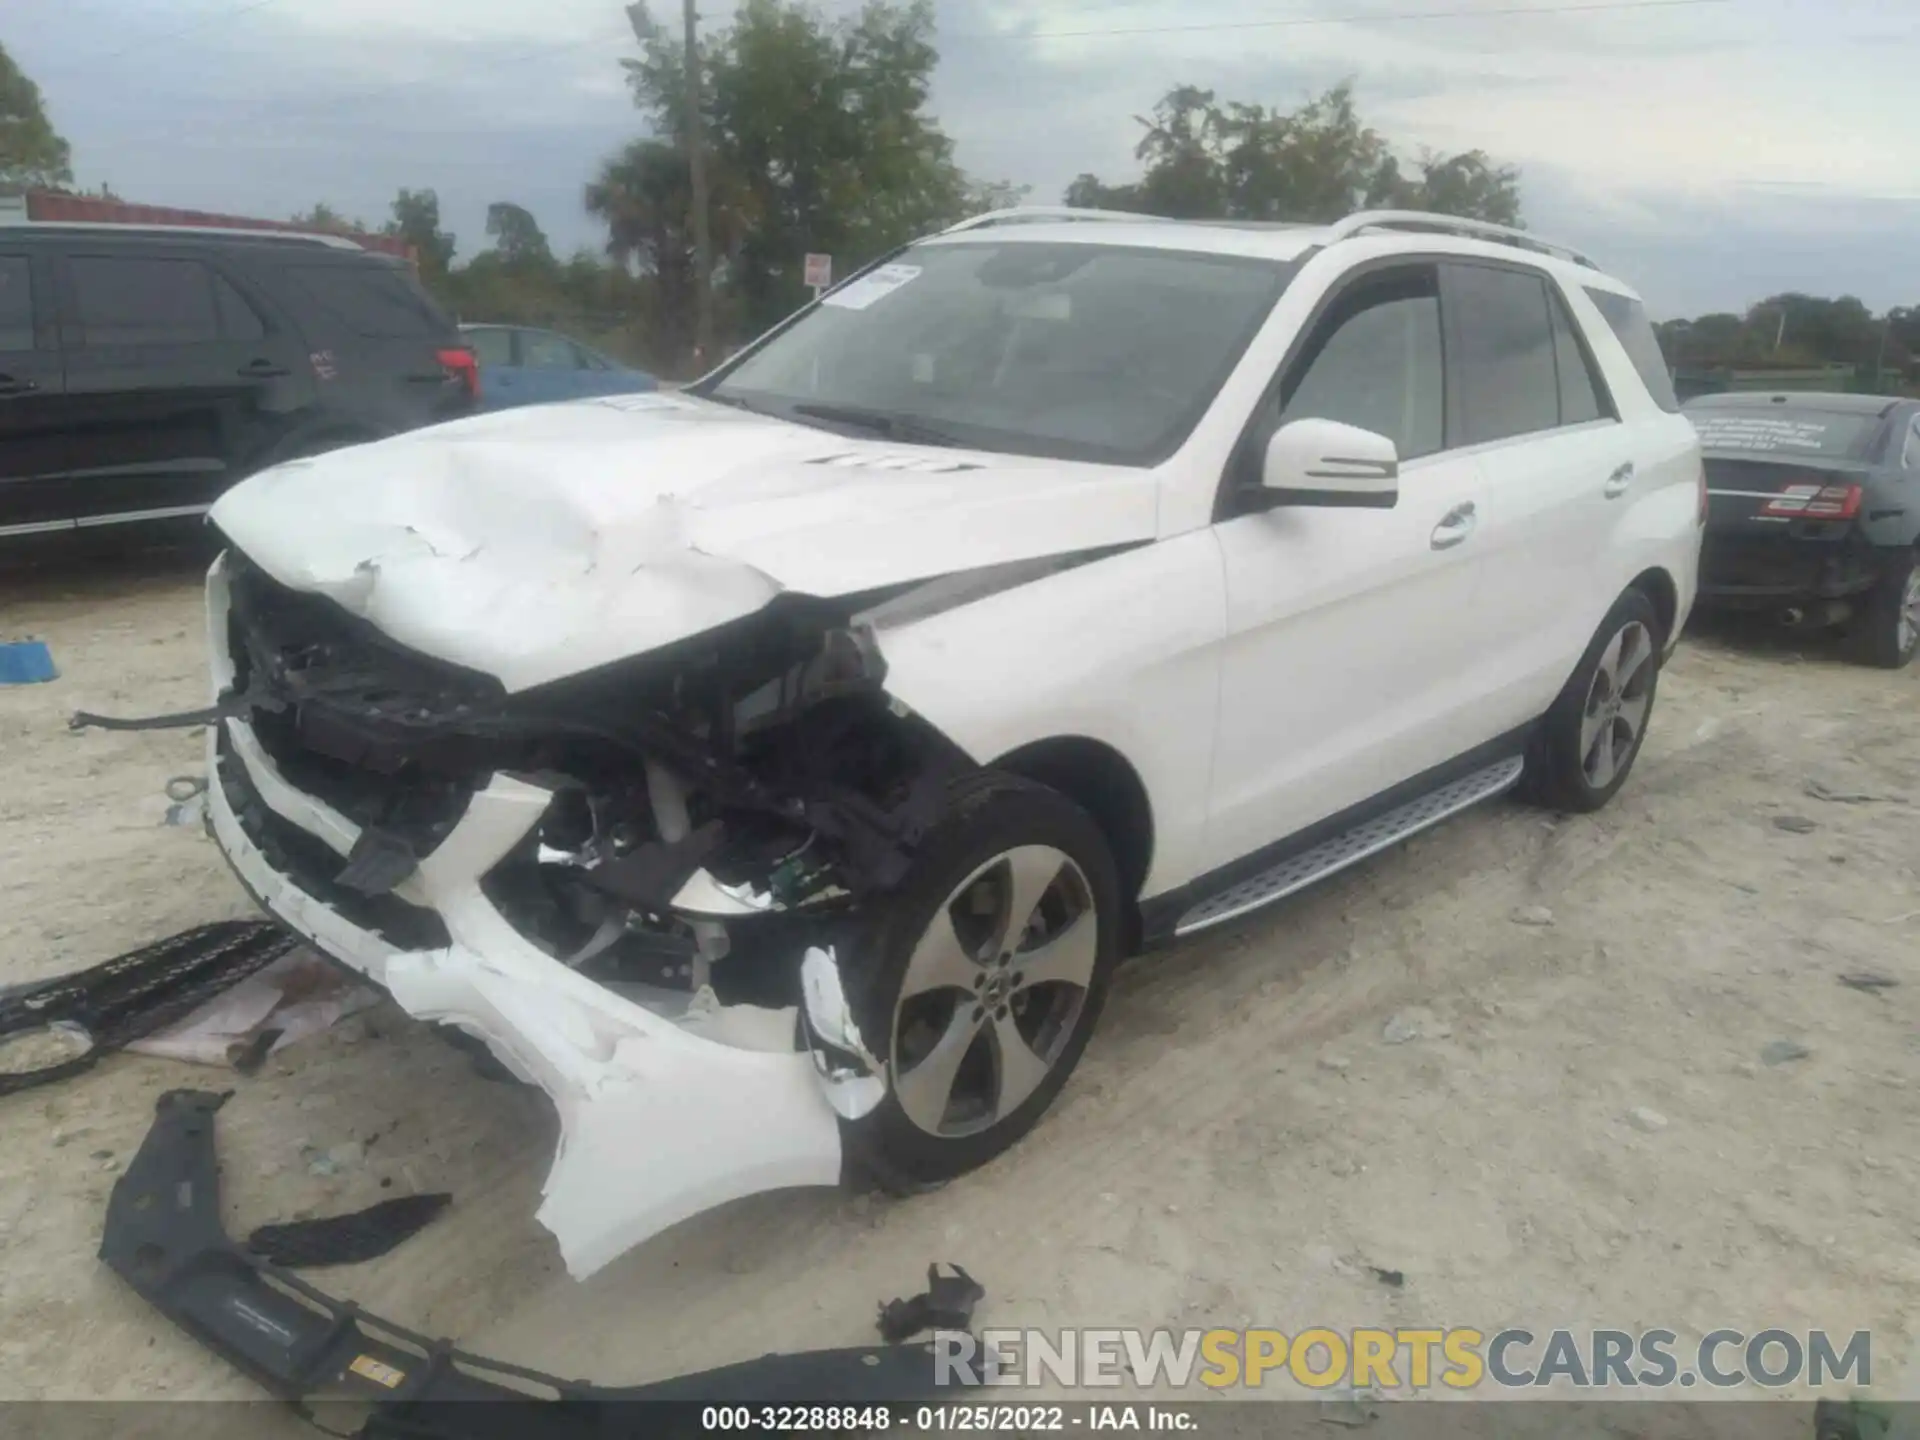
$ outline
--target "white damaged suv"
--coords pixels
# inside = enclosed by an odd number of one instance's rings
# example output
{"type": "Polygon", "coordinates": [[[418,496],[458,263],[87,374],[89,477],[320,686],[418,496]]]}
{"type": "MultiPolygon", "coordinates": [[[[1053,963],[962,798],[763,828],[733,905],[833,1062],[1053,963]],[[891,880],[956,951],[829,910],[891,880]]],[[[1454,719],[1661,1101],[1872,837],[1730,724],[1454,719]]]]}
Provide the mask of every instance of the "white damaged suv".
{"type": "Polygon", "coordinates": [[[848,1161],[901,1190],[935,1184],[984,1163],[1030,1131],[1069,1080],[1123,955],[1233,920],[1510,787],[1566,811],[1603,806],[1626,779],[1647,729],[1657,678],[1693,602],[1705,491],[1697,437],[1678,410],[1641,302],[1585,259],[1520,233],[1422,215],[1364,213],[1332,226],[1256,227],[1026,209],[977,218],[870,266],[682,392],[572,402],[487,415],[278,466],[232,489],[211,513],[227,545],[208,581],[216,698],[209,822],[240,880],[271,913],[422,1017],[465,1033],[554,1099],[564,1130],[540,1214],[578,1276],[689,1214],[755,1190],[836,1182],[848,1161]]]}

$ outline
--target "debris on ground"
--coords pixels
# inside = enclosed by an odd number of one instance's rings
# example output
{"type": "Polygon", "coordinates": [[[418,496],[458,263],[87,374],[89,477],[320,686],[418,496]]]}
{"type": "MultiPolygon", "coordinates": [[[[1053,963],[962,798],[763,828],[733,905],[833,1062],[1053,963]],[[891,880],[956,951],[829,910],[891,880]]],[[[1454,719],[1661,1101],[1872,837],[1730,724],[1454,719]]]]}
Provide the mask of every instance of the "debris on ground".
{"type": "Polygon", "coordinates": [[[1774,828],[1793,834],[1811,834],[1819,828],[1815,822],[1805,817],[1790,814],[1773,817],[1774,828]]]}
{"type": "Polygon", "coordinates": [[[1838,982],[1845,987],[1869,994],[1883,995],[1885,991],[1897,987],[1899,982],[1893,978],[1870,972],[1859,972],[1838,975],[1838,982]]]}
{"type": "Polygon", "coordinates": [[[1382,1041],[1389,1045],[1399,1045],[1422,1039],[1446,1039],[1452,1036],[1452,1026],[1436,1018],[1431,1011],[1423,1007],[1411,1007],[1390,1017],[1382,1028],[1382,1041]]]}
{"type": "Polygon", "coordinates": [[[1631,1109],[1627,1115],[1627,1120],[1635,1129],[1645,1133],[1655,1133],[1665,1129],[1669,1123],[1667,1117],[1653,1109],[1644,1106],[1631,1109]]]}
{"type": "Polygon", "coordinates": [[[1809,779],[1804,786],[1804,792],[1807,796],[1824,802],[1854,805],[1884,803],[1907,804],[1905,797],[1894,795],[1883,795],[1861,792],[1846,792],[1833,790],[1817,780],[1809,779]]]}
{"type": "Polygon", "coordinates": [[[162,823],[167,826],[181,828],[199,828],[204,824],[207,781],[204,776],[175,776],[166,781],[165,792],[170,803],[162,823]]]}
{"type": "Polygon", "coordinates": [[[1555,916],[1551,909],[1543,905],[1531,905],[1517,908],[1510,917],[1514,924],[1531,927],[1547,927],[1555,924],[1555,916]]]}
{"type": "Polygon", "coordinates": [[[1369,1391],[1321,1403],[1319,1417],[1322,1423],[1352,1429],[1366,1428],[1379,1418],[1378,1396],[1369,1391]]]}
{"type": "Polygon", "coordinates": [[[105,1056],[157,1032],[291,952],[295,939],[270,921],[221,921],[187,930],[83,970],[17,988],[0,997],[0,1095],[16,1092],[79,1074],[105,1056]]]}
{"type": "Polygon", "coordinates": [[[970,1329],[974,1309],[987,1292],[958,1265],[948,1262],[953,1275],[942,1276],[938,1262],[929,1265],[926,1291],[912,1297],[885,1302],[880,1308],[877,1325],[883,1338],[890,1344],[899,1344],[923,1331],[966,1331],[970,1329]]]}
{"type": "Polygon", "coordinates": [[[1767,1065],[1775,1066],[1809,1058],[1812,1052],[1805,1046],[1790,1040],[1781,1039],[1770,1042],[1761,1050],[1761,1062],[1767,1065]]]}
{"type": "Polygon", "coordinates": [[[1404,1288],[1406,1278],[1403,1271],[1396,1269],[1389,1269],[1371,1265],[1367,1268],[1379,1282],[1392,1289],[1399,1289],[1404,1288]]]}
{"type": "Polygon", "coordinates": [[[348,1402],[373,1402],[356,1434],[372,1440],[451,1434],[631,1434],[636,1403],[662,1401],[765,1405],[803,1405],[827,1395],[851,1407],[909,1403],[951,1393],[952,1382],[930,1346],[863,1347],[780,1353],[631,1387],[602,1387],[467,1353],[449,1342],[373,1316],[234,1244],[220,1225],[220,1168],[213,1117],[230,1095],[174,1090],[159,1098],[153,1127],[112,1190],[97,1254],[133,1291],[203,1344],[312,1420],[306,1398],[319,1393],[348,1402]],[[462,1423],[449,1430],[446,1416],[457,1411],[462,1423]]]}
{"type": "Polygon", "coordinates": [[[19,685],[49,682],[59,677],[48,646],[44,641],[28,639],[0,643],[0,685],[19,685]]]}
{"type": "Polygon", "coordinates": [[[329,1029],[340,1020],[377,1002],[378,991],[353,981],[347,973],[303,947],[293,949],[170,1026],[126,1046],[133,1052],[191,1062],[230,1067],[249,1075],[267,1058],[300,1040],[329,1029]]]}
{"type": "Polygon", "coordinates": [[[262,1226],[253,1231],[246,1242],[248,1250],[271,1263],[288,1268],[313,1268],[360,1263],[384,1256],[431,1223],[451,1204],[452,1194],[441,1192],[391,1198],[352,1213],[262,1226]]]}

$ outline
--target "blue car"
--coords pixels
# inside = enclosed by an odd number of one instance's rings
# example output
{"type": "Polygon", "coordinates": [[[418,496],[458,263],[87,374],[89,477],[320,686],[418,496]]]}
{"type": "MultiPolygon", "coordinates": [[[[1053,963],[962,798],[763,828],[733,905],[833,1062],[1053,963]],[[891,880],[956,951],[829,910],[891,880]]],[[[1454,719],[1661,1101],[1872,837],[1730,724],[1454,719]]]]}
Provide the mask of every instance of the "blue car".
{"type": "Polygon", "coordinates": [[[462,325],[462,333],[479,360],[481,408],[491,410],[614,394],[642,393],[659,388],[654,376],[626,366],[556,332],[528,327],[484,324],[462,325]]]}

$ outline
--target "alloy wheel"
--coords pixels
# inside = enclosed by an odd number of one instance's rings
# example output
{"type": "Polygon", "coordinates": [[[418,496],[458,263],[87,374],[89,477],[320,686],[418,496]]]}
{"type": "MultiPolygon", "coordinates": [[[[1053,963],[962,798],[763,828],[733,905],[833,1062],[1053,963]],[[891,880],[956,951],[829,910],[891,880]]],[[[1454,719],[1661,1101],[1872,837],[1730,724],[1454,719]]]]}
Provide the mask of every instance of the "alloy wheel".
{"type": "Polygon", "coordinates": [[[892,1089],[903,1113],[922,1132],[944,1139],[979,1134],[1010,1116],[1040,1088],[1068,1048],[1082,1019],[1099,952],[1099,917],[1086,876],[1071,857],[1050,845],[1029,845],[1006,850],[972,871],[941,903],[909,957],[895,1013],[891,1046],[892,1089]]]}
{"type": "Polygon", "coordinates": [[[1605,790],[1631,755],[1646,725],[1655,673],[1653,637],[1645,624],[1633,620],[1615,634],[1601,653],[1583,711],[1580,734],[1581,765],[1586,781],[1594,790],[1605,790]]]}

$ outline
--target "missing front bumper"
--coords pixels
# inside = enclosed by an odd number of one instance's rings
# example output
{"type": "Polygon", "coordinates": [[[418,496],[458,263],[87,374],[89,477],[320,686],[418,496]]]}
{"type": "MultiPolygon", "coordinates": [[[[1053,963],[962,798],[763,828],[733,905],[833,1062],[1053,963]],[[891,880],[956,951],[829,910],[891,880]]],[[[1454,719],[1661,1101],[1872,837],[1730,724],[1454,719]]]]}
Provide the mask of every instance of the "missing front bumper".
{"type": "Polygon", "coordinates": [[[159,1098],[155,1123],[112,1192],[98,1256],[150,1304],[273,1394],[293,1402],[321,1396],[376,1406],[357,1434],[372,1437],[540,1437],[549,1440],[699,1433],[701,1404],[820,1404],[880,1406],[928,1398],[935,1393],[935,1359],[927,1346],[829,1350],[776,1355],[633,1388],[600,1387],[486,1359],[371,1316],[244,1251],[227,1236],[221,1222],[215,1116],[226,1096],[176,1090],[159,1098]]]}
{"type": "MultiPolygon", "coordinates": [[[[410,1014],[473,1034],[517,1077],[545,1089],[559,1112],[563,1133],[537,1218],[555,1235],[569,1272],[581,1279],[663,1229],[706,1209],[767,1189],[838,1184],[843,1162],[838,1119],[812,1055],[797,1048],[795,1015],[745,1006],[706,1007],[675,1020],[635,1002],[554,961],[520,934],[483,891],[482,878],[539,823],[553,796],[537,785],[499,774],[473,795],[458,823],[393,893],[393,899],[432,920],[431,943],[382,933],[330,904],[273,862],[235,808],[345,862],[362,833],[355,821],[289,783],[242,718],[226,718],[210,729],[208,817],[215,838],[242,884],[263,907],[325,952],[384,986],[410,1014]]],[[[217,685],[227,685],[225,577],[218,565],[209,576],[209,621],[217,685]]]]}

